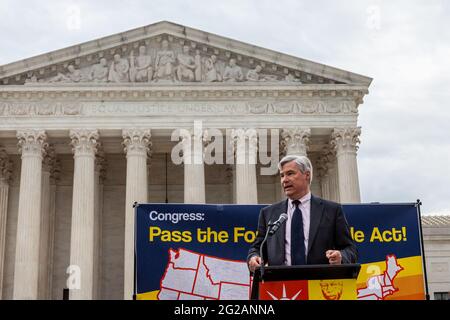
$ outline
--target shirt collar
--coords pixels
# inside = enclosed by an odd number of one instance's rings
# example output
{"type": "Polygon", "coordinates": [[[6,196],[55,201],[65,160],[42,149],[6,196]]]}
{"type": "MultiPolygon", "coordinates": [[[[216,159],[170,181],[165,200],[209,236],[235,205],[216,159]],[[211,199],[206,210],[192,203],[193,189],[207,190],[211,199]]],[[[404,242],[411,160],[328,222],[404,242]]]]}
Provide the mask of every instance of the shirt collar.
{"type": "Polygon", "coordinates": [[[301,198],[299,199],[289,199],[289,206],[292,207],[293,207],[293,203],[291,203],[295,200],[299,200],[302,205],[306,204],[309,200],[310,202],[311,196],[311,192],[309,192],[301,198]]]}

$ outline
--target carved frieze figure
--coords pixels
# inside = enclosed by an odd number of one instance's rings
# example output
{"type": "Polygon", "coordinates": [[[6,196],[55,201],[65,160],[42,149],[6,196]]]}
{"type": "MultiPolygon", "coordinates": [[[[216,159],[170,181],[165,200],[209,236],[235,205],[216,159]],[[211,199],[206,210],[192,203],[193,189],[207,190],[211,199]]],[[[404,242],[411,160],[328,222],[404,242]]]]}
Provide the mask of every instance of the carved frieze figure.
{"type": "Polygon", "coordinates": [[[175,54],[169,47],[169,43],[167,40],[163,40],[161,44],[161,50],[157,52],[155,63],[156,72],[155,77],[155,81],[162,80],[170,80],[174,81],[174,76],[173,67],[175,63],[175,54]]]}
{"type": "Polygon", "coordinates": [[[25,84],[37,83],[38,81],[37,76],[32,73],[30,74],[28,74],[28,78],[26,79],[25,80],[25,84]]]}
{"type": "Polygon", "coordinates": [[[184,44],[182,51],[182,53],[178,54],[177,59],[179,63],[179,64],[176,71],[178,80],[181,81],[194,81],[195,77],[194,75],[194,71],[196,67],[195,61],[193,57],[189,55],[189,46],[185,45],[184,44]]]}
{"type": "Polygon", "coordinates": [[[205,74],[205,81],[208,82],[218,82],[222,81],[222,77],[218,68],[216,64],[217,64],[217,56],[215,55],[211,55],[211,57],[206,59],[204,64],[205,66],[206,73],[205,74]]]}
{"type": "Polygon", "coordinates": [[[66,105],[62,107],[62,113],[66,115],[76,115],[80,114],[81,108],[81,106],[79,105],[66,105]]]}
{"type": "Polygon", "coordinates": [[[7,115],[9,107],[8,106],[6,103],[0,103],[0,116],[7,115]]]}
{"type": "Polygon", "coordinates": [[[262,71],[262,67],[259,65],[257,65],[254,70],[249,70],[246,76],[247,80],[250,81],[264,81],[265,79],[261,77],[260,72],[262,71]]]}
{"type": "Polygon", "coordinates": [[[101,58],[98,64],[93,65],[89,73],[89,79],[94,82],[107,82],[108,78],[108,68],[107,61],[105,58],[101,58]]]}
{"type": "Polygon", "coordinates": [[[300,79],[297,78],[292,75],[292,73],[288,73],[285,77],[285,81],[288,82],[295,82],[301,84],[301,83],[300,79]]]}
{"type": "MultiPolygon", "coordinates": [[[[180,39],[181,45],[174,41],[172,37],[165,35],[160,37],[145,39],[145,44],[140,41],[96,53],[101,57],[94,59],[95,54],[78,54],[77,58],[68,57],[63,71],[59,72],[63,62],[59,62],[54,65],[28,71],[25,76],[18,74],[15,78],[1,79],[0,84],[17,83],[23,83],[29,85],[37,83],[121,83],[132,82],[149,83],[163,82],[167,83],[190,82],[253,82],[281,82],[302,83],[298,76],[300,72],[284,67],[284,75],[280,74],[280,67],[272,62],[265,62],[258,57],[248,57],[242,56],[237,53],[224,52],[223,49],[213,48],[184,39],[180,39]],[[224,54],[229,60],[220,58],[224,54]],[[129,54],[128,48],[133,48],[129,54]],[[211,49],[215,54],[210,55],[211,49]],[[126,56],[122,52],[127,52],[126,56]]],[[[350,113],[356,113],[357,109],[353,105],[342,104],[343,112],[350,113]]]]}
{"type": "Polygon", "coordinates": [[[253,102],[248,104],[249,110],[250,113],[257,114],[263,114],[268,112],[268,110],[269,104],[265,102],[253,102]]]}
{"type": "Polygon", "coordinates": [[[196,49],[196,54],[194,58],[195,64],[195,81],[200,82],[202,81],[202,59],[200,54],[200,50],[196,49]]]}
{"type": "Polygon", "coordinates": [[[245,79],[244,78],[241,67],[238,66],[235,59],[230,59],[229,64],[225,69],[223,77],[223,80],[227,82],[233,82],[242,81],[245,79]]]}
{"type": "Polygon", "coordinates": [[[130,82],[142,82],[146,81],[149,82],[152,80],[154,71],[153,69],[151,56],[146,53],[146,46],[139,46],[139,54],[136,58],[133,51],[131,51],[130,56],[130,82]]]}
{"type": "Polygon", "coordinates": [[[249,81],[276,81],[277,79],[277,77],[273,75],[265,75],[261,74],[262,68],[262,66],[261,65],[257,65],[254,70],[249,70],[246,76],[246,79],[249,81]]]}
{"type": "Polygon", "coordinates": [[[81,71],[77,69],[71,64],[67,67],[68,72],[66,74],[60,73],[56,76],[50,79],[49,82],[68,82],[66,83],[75,82],[80,82],[84,79],[83,78],[81,71]]]}
{"type": "Polygon", "coordinates": [[[33,107],[35,106],[18,104],[19,105],[15,105],[12,109],[12,107],[9,108],[9,115],[18,116],[27,115],[31,113],[31,111],[35,108],[33,107]]]}
{"type": "Polygon", "coordinates": [[[44,115],[46,116],[55,114],[56,109],[55,105],[49,104],[43,104],[45,105],[40,105],[38,108],[36,105],[35,111],[37,115],[44,115]]]}
{"type": "Polygon", "coordinates": [[[110,67],[108,79],[109,81],[118,83],[123,82],[128,82],[129,80],[128,74],[129,72],[129,63],[127,59],[123,58],[118,54],[116,54],[115,53],[113,62],[112,62],[110,67]]]}

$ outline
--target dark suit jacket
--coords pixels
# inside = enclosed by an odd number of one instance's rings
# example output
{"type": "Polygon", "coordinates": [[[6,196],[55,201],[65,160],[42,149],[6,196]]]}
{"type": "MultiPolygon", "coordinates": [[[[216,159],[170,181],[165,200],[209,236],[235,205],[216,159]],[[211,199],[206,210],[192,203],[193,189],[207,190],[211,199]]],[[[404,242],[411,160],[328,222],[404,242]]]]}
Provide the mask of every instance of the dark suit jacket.
{"type": "MultiPolygon", "coordinates": [[[[340,204],[325,200],[311,195],[310,226],[307,255],[307,264],[329,264],[325,252],[331,249],[336,250],[340,250],[342,255],[342,263],[355,263],[357,259],[357,249],[351,237],[348,224],[345,217],[342,207],[340,204]]],[[[260,255],[260,247],[266,233],[268,221],[275,222],[282,213],[287,213],[288,200],[282,201],[261,209],[258,224],[258,234],[248,253],[247,261],[254,255],[260,255]]],[[[273,236],[269,236],[263,251],[264,261],[271,265],[284,265],[285,257],[285,241],[286,223],[284,223],[273,236]]]]}

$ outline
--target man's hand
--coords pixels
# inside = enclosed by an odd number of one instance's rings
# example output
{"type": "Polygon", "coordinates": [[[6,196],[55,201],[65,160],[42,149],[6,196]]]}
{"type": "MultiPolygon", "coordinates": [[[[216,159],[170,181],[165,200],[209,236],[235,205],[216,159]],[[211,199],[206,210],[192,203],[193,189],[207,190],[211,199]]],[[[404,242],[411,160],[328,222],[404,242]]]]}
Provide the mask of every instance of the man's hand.
{"type": "Polygon", "coordinates": [[[252,273],[253,272],[258,268],[260,267],[261,263],[261,259],[260,257],[255,255],[251,257],[248,263],[249,269],[252,273]]]}
{"type": "Polygon", "coordinates": [[[330,264],[341,264],[342,262],[342,256],[340,251],[338,250],[327,250],[326,252],[326,256],[329,261],[330,264]]]}

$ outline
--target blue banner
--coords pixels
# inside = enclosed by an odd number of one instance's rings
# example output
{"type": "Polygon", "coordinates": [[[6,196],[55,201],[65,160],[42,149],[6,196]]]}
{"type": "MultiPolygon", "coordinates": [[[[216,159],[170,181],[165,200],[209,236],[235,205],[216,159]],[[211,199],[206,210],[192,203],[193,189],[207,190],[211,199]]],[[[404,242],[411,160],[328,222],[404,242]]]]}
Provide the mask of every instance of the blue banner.
{"type": "MultiPolygon", "coordinates": [[[[246,258],[249,247],[255,239],[259,212],[264,205],[200,205],[178,204],[139,204],[136,208],[136,275],[138,299],[249,299],[251,279],[246,264],[246,258]]],[[[418,214],[415,204],[358,204],[343,206],[351,231],[359,252],[359,261],[362,265],[358,285],[361,299],[388,299],[393,298],[410,299],[422,299],[424,294],[422,264],[418,214]],[[395,285],[385,290],[373,291],[367,289],[370,281],[385,281],[379,275],[395,279],[395,285]]]]}

